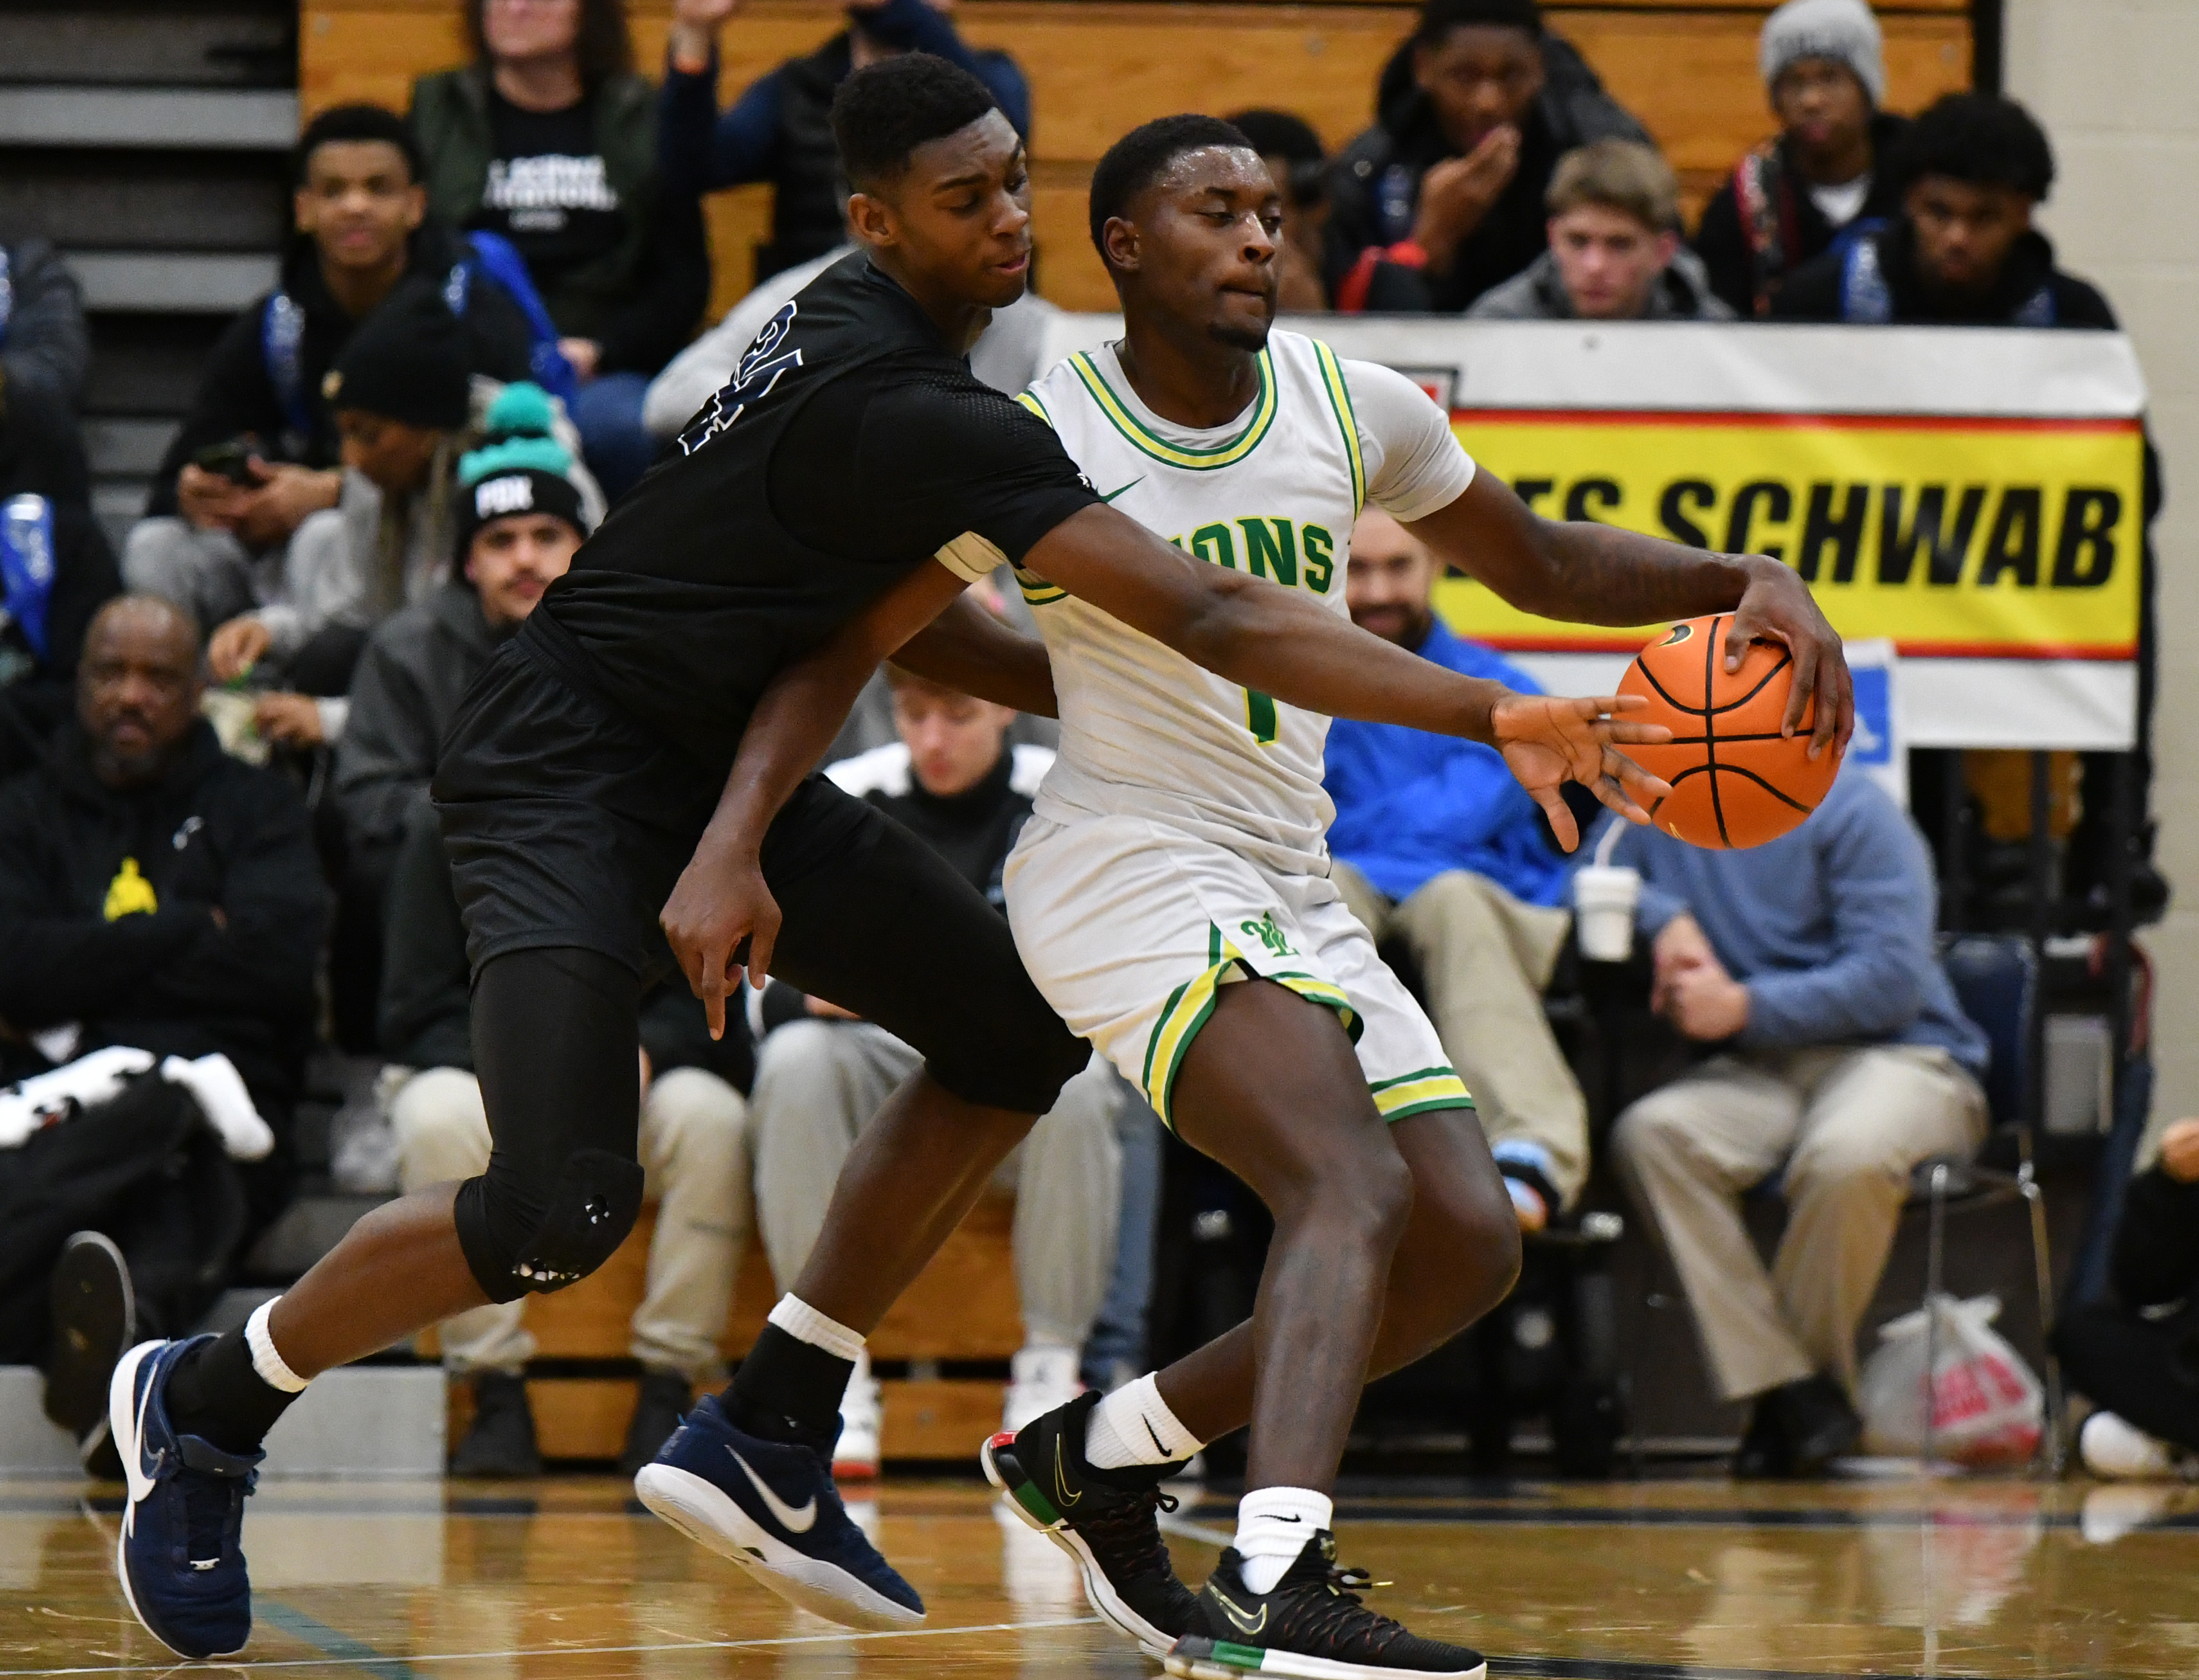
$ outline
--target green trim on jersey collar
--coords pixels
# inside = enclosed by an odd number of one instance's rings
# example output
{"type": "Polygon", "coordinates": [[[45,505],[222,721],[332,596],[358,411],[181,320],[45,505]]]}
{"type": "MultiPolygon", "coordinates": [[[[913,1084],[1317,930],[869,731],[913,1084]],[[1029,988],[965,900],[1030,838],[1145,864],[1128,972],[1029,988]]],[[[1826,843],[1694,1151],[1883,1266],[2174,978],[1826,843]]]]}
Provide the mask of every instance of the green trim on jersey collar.
{"type": "Polygon", "coordinates": [[[1151,431],[1109,384],[1089,353],[1078,353],[1070,359],[1072,368],[1093,399],[1120,434],[1140,452],[1165,464],[1194,471],[1230,466],[1247,458],[1268,434],[1280,406],[1270,351],[1263,347],[1257,359],[1260,386],[1248,427],[1234,440],[1212,447],[1194,448],[1175,444],[1151,431]]]}

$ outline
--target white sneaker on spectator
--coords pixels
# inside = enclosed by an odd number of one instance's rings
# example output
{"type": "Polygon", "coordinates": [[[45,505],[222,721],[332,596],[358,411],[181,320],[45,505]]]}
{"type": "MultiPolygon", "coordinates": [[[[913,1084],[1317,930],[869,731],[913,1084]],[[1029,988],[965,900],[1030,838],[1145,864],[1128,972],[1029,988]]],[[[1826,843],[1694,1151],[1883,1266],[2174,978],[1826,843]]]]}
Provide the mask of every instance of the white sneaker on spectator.
{"type": "Polygon", "coordinates": [[[859,1355],[841,1406],[842,1430],[833,1454],[832,1473],[836,1481],[876,1479],[881,1472],[882,1406],[879,1384],[872,1378],[867,1352],[859,1355]]]}
{"type": "Polygon", "coordinates": [[[2103,1410],[2093,1413],[2085,1422],[2079,1435],[2079,1453],[2085,1467],[2097,1476],[2107,1479],[2153,1480],[2173,1478],[2182,1473],[2181,1455],[2176,1448],[2136,1428],[2115,1414],[2103,1410]]]}
{"type": "Polygon", "coordinates": [[[1068,1403],[1085,1391],[1079,1375],[1079,1351],[1074,1348],[1053,1346],[1028,1346],[1012,1356],[1010,1382],[1004,1402],[1003,1431],[1013,1433],[1042,1415],[1068,1403]]]}

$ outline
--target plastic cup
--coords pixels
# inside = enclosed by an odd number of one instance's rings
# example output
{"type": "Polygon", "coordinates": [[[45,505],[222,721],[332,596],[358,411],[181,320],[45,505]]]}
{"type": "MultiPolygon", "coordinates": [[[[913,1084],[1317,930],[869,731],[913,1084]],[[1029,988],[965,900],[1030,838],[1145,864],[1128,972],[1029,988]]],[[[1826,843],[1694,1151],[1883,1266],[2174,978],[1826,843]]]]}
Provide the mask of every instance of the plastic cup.
{"type": "Polygon", "coordinates": [[[1588,865],[1575,872],[1574,895],[1578,948],[1585,960],[1604,962],[1625,962],[1632,954],[1635,913],[1640,895],[1641,875],[1631,867],[1588,865]]]}

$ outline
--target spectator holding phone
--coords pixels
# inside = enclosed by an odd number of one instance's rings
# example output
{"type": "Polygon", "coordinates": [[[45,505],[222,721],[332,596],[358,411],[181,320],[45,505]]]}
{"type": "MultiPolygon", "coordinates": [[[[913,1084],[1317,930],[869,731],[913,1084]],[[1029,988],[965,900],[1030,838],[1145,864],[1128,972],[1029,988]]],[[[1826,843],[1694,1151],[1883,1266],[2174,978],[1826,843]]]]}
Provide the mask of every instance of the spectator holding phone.
{"type": "Polygon", "coordinates": [[[530,367],[528,325],[508,295],[475,271],[454,236],[429,219],[417,148],[402,119],[382,108],[359,104],[325,111],[305,129],[295,154],[294,236],[277,287],[232,320],[210,353],[195,400],[157,475],[147,517],[130,532],[122,565],[130,588],[175,601],[206,626],[221,624],[270,598],[283,576],[285,549],[309,515],[336,505],[341,487],[341,442],[322,385],[352,333],[409,277],[418,277],[456,301],[463,327],[457,348],[468,371],[523,380],[530,367]]]}

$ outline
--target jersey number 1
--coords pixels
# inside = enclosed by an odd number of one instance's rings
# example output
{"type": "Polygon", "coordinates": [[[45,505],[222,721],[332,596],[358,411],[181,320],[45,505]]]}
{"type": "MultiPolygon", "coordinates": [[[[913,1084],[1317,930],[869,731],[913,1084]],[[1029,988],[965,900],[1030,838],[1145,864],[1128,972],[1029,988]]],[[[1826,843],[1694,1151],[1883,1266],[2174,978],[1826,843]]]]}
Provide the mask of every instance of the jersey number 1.
{"type": "Polygon", "coordinates": [[[1263,746],[1272,746],[1277,743],[1279,737],[1279,718],[1275,701],[1265,693],[1248,689],[1245,692],[1246,722],[1248,729],[1257,744],[1263,746]]]}

